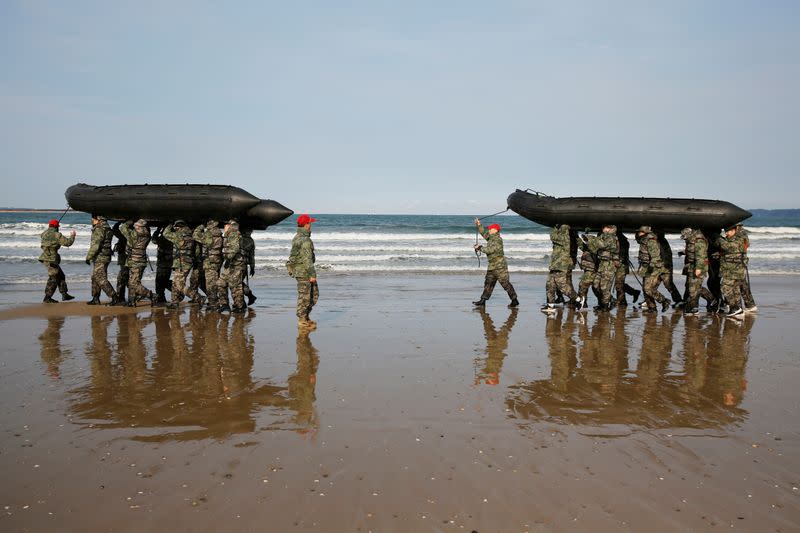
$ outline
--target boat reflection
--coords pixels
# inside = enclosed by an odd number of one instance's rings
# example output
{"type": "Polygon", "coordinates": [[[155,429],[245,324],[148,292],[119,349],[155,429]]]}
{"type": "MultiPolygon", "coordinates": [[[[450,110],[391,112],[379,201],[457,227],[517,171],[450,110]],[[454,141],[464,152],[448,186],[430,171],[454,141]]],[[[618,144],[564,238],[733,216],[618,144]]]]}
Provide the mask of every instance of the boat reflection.
{"type": "Polygon", "coordinates": [[[748,314],[741,320],[724,319],[716,316],[686,317],[679,313],[667,315],[650,315],[632,320],[626,319],[624,309],[617,314],[605,313],[583,317],[571,310],[559,310],[546,321],[545,334],[551,366],[550,378],[514,385],[508,388],[506,403],[512,418],[533,421],[544,420],[558,423],[591,426],[618,425],[646,428],[721,428],[742,421],[748,414],[741,406],[746,388],[745,372],[750,343],[750,333],[756,318],[748,314]],[[639,337],[642,342],[637,354],[631,340],[639,337]]]}
{"type": "Polygon", "coordinates": [[[207,313],[192,309],[187,314],[154,310],[151,315],[133,314],[91,318],[91,338],[85,352],[90,362],[90,376],[86,384],[72,391],[70,408],[74,422],[101,429],[134,429],[133,440],[160,442],[176,440],[217,439],[264,430],[293,430],[303,433],[314,432],[319,424],[314,407],[316,376],[319,359],[307,333],[297,338],[297,364],[295,372],[284,383],[270,378],[253,379],[255,343],[249,327],[255,315],[251,309],[244,317],[207,313]]]}

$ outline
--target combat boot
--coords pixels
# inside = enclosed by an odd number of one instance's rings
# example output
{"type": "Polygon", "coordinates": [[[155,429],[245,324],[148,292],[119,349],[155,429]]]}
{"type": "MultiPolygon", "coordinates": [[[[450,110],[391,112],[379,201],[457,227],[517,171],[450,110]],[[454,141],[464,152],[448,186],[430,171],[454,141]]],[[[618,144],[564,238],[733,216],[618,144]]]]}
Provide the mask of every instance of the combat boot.
{"type": "Polygon", "coordinates": [[[725,316],[728,317],[738,317],[744,314],[744,312],[741,307],[736,306],[732,306],[728,312],[725,316]]]}
{"type": "Polygon", "coordinates": [[[255,302],[257,299],[257,298],[251,291],[251,293],[247,295],[248,300],[247,303],[248,306],[252,306],[255,302]]]}
{"type": "Polygon", "coordinates": [[[564,299],[563,294],[559,293],[554,303],[557,304],[562,304],[564,303],[564,299]]]}
{"type": "Polygon", "coordinates": [[[695,308],[687,309],[684,310],[684,315],[687,316],[696,316],[699,314],[699,310],[696,306],[695,308]]]}
{"type": "Polygon", "coordinates": [[[136,299],[134,298],[129,298],[126,303],[125,305],[128,307],[136,307],[136,299]]]}
{"type": "Polygon", "coordinates": [[[115,306],[119,305],[120,301],[118,294],[114,293],[116,294],[113,294],[110,301],[107,305],[110,306],[115,306]]]}
{"type": "Polygon", "coordinates": [[[513,308],[517,307],[519,306],[519,302],[517,298],[513,298],[508,306],[508,307],[513,308]]]}
{"type": "Polygon", "coordinates": [[[219,306],[218,309],[219,312],[226,312],[231,311],[231,310],[230,306],[226,303],[219,306]]]}
{"type": "Polygon", "coordinates": [[[639,290],[634,289],[634,293],[632,303],[635,304],[638,300],[641,294],[641,291],[639,290]]]}
{"type": "Polygon", "coordinates": [[[662,302],[662,306],[661,310],[662,312],[666,312],[670,307],[670,300],[666,299],[662,302]]]}
{"type": "Polygon", "coordinates": [[[64,293],[62,296],[62,301],[69,301],[74,299],[75,297],[67,293],[64,293]]]}
{"type": "Polygon", "coordinates": [[[100,303],[99,297],[95,296],[88,302],[87,301],[87,305],[100,305],[101,301],[100,303]]]}
{"type": "Polygon", "coordinates": [[[238,314],[244,313],[246,310],[246,308],[244,307],[239,307],[233,306],[235,307],[231,308],[231,313],[238,314]]]}
{"type": "Polygon", "coordinates": [[[484,306],[485,306],[486,299],[482,298],[478,299],[480,300],[474,301],[472,302],[474,306],[479,306],[477,307],[484,306]]]}
{"type": "Polygon", "coordinates": [[[758,309],[759,308],[755,305],[754,305],[750,307],[745,307],[744,312],[747,313],[752,313],[757,311],[758,309]]]}
{"type": "Polygon", "coordinates": [[[52,304],[53,304],[60,303],[52,298],[52,297],[47,296],[43,299],[43,303],[52,304]]]}

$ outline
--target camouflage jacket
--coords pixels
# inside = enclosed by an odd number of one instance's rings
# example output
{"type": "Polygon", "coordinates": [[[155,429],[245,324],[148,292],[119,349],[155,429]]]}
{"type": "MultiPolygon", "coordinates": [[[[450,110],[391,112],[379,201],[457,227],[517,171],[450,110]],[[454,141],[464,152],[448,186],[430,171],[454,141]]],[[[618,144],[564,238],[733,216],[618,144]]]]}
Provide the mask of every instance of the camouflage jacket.
{"type": "Polygon", "coordinates": [[[745,245],[746,241],[737,234],[730,238],[726,237],[722,237],[717,241],[720,251],[720,276],[724,278],[740,279],[744,279],[746,271],[746,252],[745,245]]]}
{"type": "Polygon", "coordinates": [[[581,269],[586,272],[596,272],[597,265],[596,262],[596,258],[592,252],[591,252],[587,243],[581,240],[580,239],[578,246],[582,253],[579,261],[581,269]]]}
{"type": "Polygon", "coordinates": [[[292,276],[301,280],[312,278],[316,278],[314,245],[311,240],[309,231],[302,227],[297,229],[297,233],[293,239],[292,246],[289,258],[286,264],[287,269],[292,276]]]}
{"type": "Polygon", "coordinates": [[[488,270],[507,269],[507,261],[504,255],[504,249],[503,240],[499,233],[491,234],[482,225],[478,225],[478,230],[482,237],[488,242],[482,246],[481,251],[487,256],[488,264],[488,270]]]}
{"type": "Polygon", "coordinates": [[[190,270],[194,264],[195,244],[192,234],[192,230],[188,227],[175,228],[170,224],[163,230],[163,237],[173,244],[173,259],[172,268],[184,271],[190,270]]]}
{"type": "Polygon", "coordinates": [[[650,276],[659,275],[667,272],[661,257],[661,246],[656,235],[652,233],[647,233],[641,239],[637,239],[640,245],[639,254],[639,274],[642,276],[650,276]]]}
{"type": "Polygon", "coordinates": [[[695,269],[701,270],[701,277],[707,274],[709,262],[708,259],[708,243],[705,237],[701,231],[695,230],[686,242],[683,274],[689,276],[694,276],[695,269]]]}
{"type": "Polygon", "coordinates": [[[553,271],[567,272],[573,269],[574,265],[571,253],[571,249],[570,226],[563,224],[553,228],[550,234],[550,238],[553,245],[549,269],[553,271]]]}
{"type": "Polygon", "coordinates": [[[223,255],[225,262],[227,268],[237,268],[241,269],[246,263],[246,259],[243,254],[242,249],[242,236],[238,229],[231,228],[225,236],[223,247],[223,255]]]}
{"type": "Polygon", "coordinates": [[[58,264],[62,261],[58,251],[61,246],[69,247],[74,243],[75,237],[65,237],[55,228],[50,227],[41,234],[41,248],[43,251],[38,260],[43,263],[53,263],[58,264]]]}
{"type": "Polygon", "coordinates": [[[661,258],[664,268],[668,271],[672,271],[673,267],[673,256],[671,247],[666,239],[664,235],[657,235],[660,248],[660,254],[661,258]]]}
{"type": "Polygon", "coordinates": [[[127,248],[127,241],[120,230],[121,222],[117,221],[112,228],[113,235],[118,239],[111,249],[117,254],[117,264],[121,266],[127,266],[127,257],[128,253],[127,248]]]}
{"type": "Polygon", "coordinates": [[[241,243],[242,253],[245,259],[245,264],[244,267],[250,266],[253,270],[255,267],[255,244],[252,236],[242,234],[241,243]]]}
{"type": "Polygon", "coordinates": [[[126,223],[119,226],[119,231],[126,240],[127,244],[126,252],[128,256],[126,262],[126,266],[130,268],[142,268],[148,265],[148,259],[146,250],[151,238],[150,230],[147,226],[139,227],[134,227],[131,223],[126,223]]]}
{"type": "Polygon", "coordinates": [[[619,243],[615,232],[611,233],[602,232],[599,236],[590,236],[588,243],[589,250],[594,254],[598,261],[598,272],[611,270],[615,271],[619,263],[619,243]]]}
{"type": "Polygon", "coordinates": [[[217,268],[222,262],[223,237],[222,230],[217,227],[208,228],[200,224],[194,231],[192,237],[202,247],[203,264],[204,268],[217,268]]]}
{"type": "Polygon", "coordinates": [[[92,228],[90,248],[87,253],[86,260],[102,264],[107,264],[111,262],[112,256],[111,244],[113,236],[113,231],[106,221],[101,221],[92,228]]]}
{"type": "Polygon", "coordinates": [[[157,254],[156,267],[157,271],[162,272],[171,271],[174,259],[173,246],[172,242],[167,239],[161,234],[157,234],[152,236],[152,240],[157,246],[157,254]]]}

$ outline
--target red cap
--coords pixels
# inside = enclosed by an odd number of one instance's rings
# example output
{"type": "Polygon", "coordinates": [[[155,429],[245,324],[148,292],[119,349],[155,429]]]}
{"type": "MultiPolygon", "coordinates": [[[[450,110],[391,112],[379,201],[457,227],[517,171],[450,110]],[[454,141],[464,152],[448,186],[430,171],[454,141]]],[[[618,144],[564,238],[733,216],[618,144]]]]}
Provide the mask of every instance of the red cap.
{"type": "Polygon", "coordinates": [[[60,224],[58,220],[54,219],[53,219],[49,221],[48,225],[51,227],[59,227],[60,224]]]}
{"type": "Polygon", "coordinates": [[[493,224],[487,227],[488,230],[495,229],[499,232],[501,230],[501,226],[498,224],[493,224]]]}
{"type": "Polygon", "coordinates": [[[312,218],[307,214],[303,214],[298,217],[297,221],[297,225],[300,226],[304,226],[309,223],[316,222],[316,219],[312,218]]]}

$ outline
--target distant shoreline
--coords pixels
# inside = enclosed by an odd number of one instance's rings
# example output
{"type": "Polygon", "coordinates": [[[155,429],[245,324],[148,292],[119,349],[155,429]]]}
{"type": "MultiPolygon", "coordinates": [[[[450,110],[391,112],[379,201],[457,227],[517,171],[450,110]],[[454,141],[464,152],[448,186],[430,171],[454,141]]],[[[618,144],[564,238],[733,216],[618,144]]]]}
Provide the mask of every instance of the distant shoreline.
{"type": "Polygon", "coordinates": [[[58,213],[64,211],[63,209],[0,209],[0,213],[58,213]]]}

